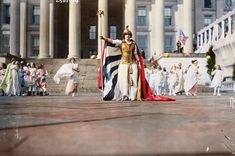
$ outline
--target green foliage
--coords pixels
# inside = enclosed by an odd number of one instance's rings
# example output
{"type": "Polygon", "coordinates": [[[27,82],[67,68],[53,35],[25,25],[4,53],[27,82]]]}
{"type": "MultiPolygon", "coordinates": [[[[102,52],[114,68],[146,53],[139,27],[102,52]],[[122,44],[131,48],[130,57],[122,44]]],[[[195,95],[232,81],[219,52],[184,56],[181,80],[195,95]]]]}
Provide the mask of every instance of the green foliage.
{"type": "Polygon", "coordinates": [[[206,68],[207,66],[207,72],[210,76],[211,80],[213,78],[211,74],[211,73],[214,69],[214,67],[216,63],[216,56],[214,52],[213,51],[213,46],[211,46],[206,54],[207,64],[206,68]]]}

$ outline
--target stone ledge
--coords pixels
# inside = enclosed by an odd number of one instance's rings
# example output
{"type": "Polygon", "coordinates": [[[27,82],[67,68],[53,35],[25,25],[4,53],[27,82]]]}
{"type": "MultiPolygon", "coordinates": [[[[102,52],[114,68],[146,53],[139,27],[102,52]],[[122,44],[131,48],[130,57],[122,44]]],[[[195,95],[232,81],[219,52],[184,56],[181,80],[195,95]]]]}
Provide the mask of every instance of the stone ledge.
{"type": "Polygon", "coordinates": [[[189,54],[183,53],[165,53],[161,54],[158,58],[159,59],[163,57],[165,58],[172,57],[206,57],[206,53],[193,53],[189,54]]]}

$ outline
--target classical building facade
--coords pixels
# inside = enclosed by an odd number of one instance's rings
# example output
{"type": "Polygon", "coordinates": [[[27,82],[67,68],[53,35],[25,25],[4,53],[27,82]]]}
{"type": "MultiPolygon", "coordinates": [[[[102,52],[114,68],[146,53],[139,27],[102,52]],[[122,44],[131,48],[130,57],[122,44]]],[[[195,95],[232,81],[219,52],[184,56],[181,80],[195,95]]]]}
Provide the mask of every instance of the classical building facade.
{"type": "Polygon", "coordinates": [[[26,58],[65,58],[69,57],[84,58],[88,58],[92,55],[97,54],[99,58],[103,43],[97,36],[102,35],[113,38],[122,38],[122,32],[125,26],[129,25],[133,33],[133,37],[138,44],[139,48],[144,49],[147,57],[157,56],[165,52],[174,52],[176,49],[176,43],[179,38],[179,32],[181,29],[188,38],[184,47],[184,53],[192,53],[196,47],[196,33],[201,29],[234,8],[235,4],[234,0],[0,0],[0,52],[8,52],[14,55],[26,58]],[[99,16],[95,15],[99,9],[105,12],[99,16]]]}

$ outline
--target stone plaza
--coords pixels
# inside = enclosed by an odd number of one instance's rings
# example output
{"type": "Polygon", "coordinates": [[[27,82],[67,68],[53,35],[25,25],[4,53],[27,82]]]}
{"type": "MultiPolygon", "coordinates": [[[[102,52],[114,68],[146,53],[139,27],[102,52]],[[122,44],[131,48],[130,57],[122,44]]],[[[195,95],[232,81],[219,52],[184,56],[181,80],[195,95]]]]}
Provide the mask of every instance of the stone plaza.
{"type": "Polygon", "coordinates": [[[87,94],[81,94],[77,97],[61,96],[57,96],[11,97],[0,97],[0,155],[28,155],[32,156],[37,155],[235,155],[235,147],[234,143],[235,139],[235,111],[230,104],[230,98],[234,98],[234,93],[223,93],[221,97],[216,97],[209,93],[202,93],[197,96],[176,96],[176,101],[165,102],[155,101],[102,101],[99,93],[87,94]]]}

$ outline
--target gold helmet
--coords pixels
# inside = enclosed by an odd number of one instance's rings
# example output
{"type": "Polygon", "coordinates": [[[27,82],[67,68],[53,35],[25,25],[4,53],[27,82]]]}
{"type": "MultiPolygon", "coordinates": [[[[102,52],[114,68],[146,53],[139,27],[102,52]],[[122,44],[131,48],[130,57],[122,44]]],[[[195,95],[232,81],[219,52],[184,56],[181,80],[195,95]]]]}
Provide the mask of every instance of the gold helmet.
{"type": "Polygon", "coordinates": [[[123,38],[124,38],[126,34],[130,35],[130,37],[132,37],[132,33],[129,29],[129,25],[127,25],[123,32],[123,38]]]}

